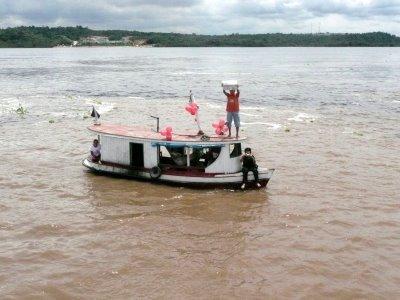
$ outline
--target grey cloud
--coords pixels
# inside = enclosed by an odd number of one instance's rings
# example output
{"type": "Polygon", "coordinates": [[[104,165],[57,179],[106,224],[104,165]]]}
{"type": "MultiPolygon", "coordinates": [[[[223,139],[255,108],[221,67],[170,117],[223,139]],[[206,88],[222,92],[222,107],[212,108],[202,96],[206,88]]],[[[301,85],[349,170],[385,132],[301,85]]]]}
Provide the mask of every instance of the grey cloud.
{"type": "Polygon", "coordinates": [[[28,24],[41,25],[52,25],[61,21],[66,25],[73,25],[80,24],[93,26],[97,28],[114,28],[137,29],[145,30],[154,27],[162,27],[160,23],[161,21],[167,24],[173,21],[178,24],[182,22],[172,17],[181,13],[185,13],[189,8],[199,4],[201,0],[176,0],[172,1],[150,0],[123,0],[109,1],[103,0],[97,1],[79,0],[62,1],[60,0],[52,1],[40,0],[33,4],[32,1],[17,0],[13,1],[4,0],[0,0],[3,8],[0,13],[1,18],[10,17],[22,20],[28,24]]]}
{"type": "Polygon", "coordinates": [[[350,28],[354,30],[359,27],[359,31],[368,31],[372,29],[364,25],[370,20],[372,24],[381,24],[376,30],[383,30],[389,27],[395,34],[400,32],[399,18],[400,14],[400,0],[372,0],[363,4],[356,1],[334,0],[233,0],[229,1],[221,0],[90,0],[0,0],[0,26],[31,25],[81,25],[99,29],[107,28],[118,29],[127,29],[148,31],[214,33],[246,32],[246,33],[303,31],[313,22],[321,22],[333,15],[339,16],[353,23],[347,25],[339,24],[332,30],[342,32],[350,28]]]}
{"type": "Polygon", "coordinates": [[[281,17],[283,18],[288,16],[295,17],[296,15],[300,17],[305,16],[311,17],[314,16],[323,16],[331,14],[336,14],[346,16],[348,17],[367,16],[371,17],[391,15],[400,15],[400,0],[375,0],[368,4],[364,4],[350,1],[326,0],[302,0],[297,2],[285,0],[280,0],[272,2],[265,2],[254,0],[242,0],[232,10],[235,14],[250,17],[281,17]]]}
{"type": "Polygon", "coordinates": [[[203,1],[199,0],[172,0],[168,1],[162,0],[116,0],[111,2],[113,3],[113,4],[118,6],[122,5],[124,6],[145,5],[153,6],[166,7],[190,7],[201,3],[203,1]]]}
{"type": "Polygon", "coordinates": [[[356,4],[349,1],[340,1],[340,2],[332,0],[321,1],[313,0],[303,0],[303,5],[304,9],[317,16],[323,16],[329,14],[337,14],[349,17],[372,17],[400,15],[400,1],[396,0],[375,0],[368,4],[361,4],[363,3],[356,4]]]}

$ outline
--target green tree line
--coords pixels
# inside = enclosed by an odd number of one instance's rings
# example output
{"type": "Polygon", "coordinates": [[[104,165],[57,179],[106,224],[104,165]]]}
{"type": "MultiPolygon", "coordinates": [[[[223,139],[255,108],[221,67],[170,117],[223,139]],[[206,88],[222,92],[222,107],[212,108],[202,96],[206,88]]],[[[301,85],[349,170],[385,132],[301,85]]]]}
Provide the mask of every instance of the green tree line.
{"type": "Polygon", "coordinates": [[[104,36],[108,37],[110,41],[117,41],[126,36],[130,36],[134,39],[141,39],[146,40],[146,44],[161,47],[300,47],[389,47],[400,46],[400,37],[382,32],[342,34],[333,34],[329,33],[321,34],[285,34],[281,33],[267,34],[240,34],[218,35],[209,35],[166,33],[146,32],[119,30],[93,30],[86,27],[79,26],[73,27],[46,27],[22,26],[19,27],[0,29],[0,48],[21,47],[53,47],[61,45],[69,46],[75,41],[79,41],[84,38],[91,36],[104,36]]]}

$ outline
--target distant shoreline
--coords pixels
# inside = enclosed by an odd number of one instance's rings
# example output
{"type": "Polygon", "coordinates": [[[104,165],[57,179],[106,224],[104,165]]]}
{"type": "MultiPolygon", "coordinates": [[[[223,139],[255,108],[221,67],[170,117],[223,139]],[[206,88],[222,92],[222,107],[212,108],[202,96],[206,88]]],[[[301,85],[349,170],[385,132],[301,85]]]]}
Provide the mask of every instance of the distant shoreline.
{"type": "Polygon", "coordinates": [[[82,26],[70,27],[47,27],[24,26],[11,28],[0,29],[0,48],[41,48],[64,47],[110,47],[119,46],[142,47],[400,47],[400,37],[387,33],[381,32],[359,33],[305,33],[301,34],[283,33],[249,34],[208,35],[129,31],[123,30],[93,30],[82,26]]]}

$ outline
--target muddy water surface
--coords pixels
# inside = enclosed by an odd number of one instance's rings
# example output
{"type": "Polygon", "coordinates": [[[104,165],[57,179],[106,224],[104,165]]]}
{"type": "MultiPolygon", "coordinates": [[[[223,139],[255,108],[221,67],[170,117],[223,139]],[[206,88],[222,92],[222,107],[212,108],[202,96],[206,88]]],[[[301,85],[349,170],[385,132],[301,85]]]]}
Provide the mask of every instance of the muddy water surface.
{"type": "Polygon", "coordinates": [[[64,49],[1,49],[0,55],[0,298],[205,298],[400,298],[400,161],[400,92],[398,82],[400,75],[400,49],[329,49],[295,48],[245,49],[241,48],[205,49],[68,48],[64,49]],[[211,123],[224,115],[224,99],[219,85],[221,79],[238,79],[241,84],[241,100],[242,134],[249,137],[247,145],[252,147],[260,165],[277,169],[267,189],[244,192],[225,190],[196,190],[97,176],[84,170],[80,162],[87,154],[93,135],[86,130],[91,121],[87,116],[93,104],[99,109],[102,122],[152,125],[150,114],[160,115],[162,126],[170,125],[177,131],[196,128],[192,118],[183,110],[189,90],[193,90],[200,105],[204,131],[212,132],[211,123]],[[20,104],[27,113],[20,115],[15,112],[20,104]]]}

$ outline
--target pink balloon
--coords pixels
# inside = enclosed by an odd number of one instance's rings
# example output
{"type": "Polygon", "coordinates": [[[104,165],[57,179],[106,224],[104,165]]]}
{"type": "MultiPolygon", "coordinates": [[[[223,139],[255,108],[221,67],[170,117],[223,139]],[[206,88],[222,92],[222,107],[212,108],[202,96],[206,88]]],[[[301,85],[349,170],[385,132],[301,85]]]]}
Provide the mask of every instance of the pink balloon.
{"type": "Polygon", "coordinates": [[[185,106],[185,110],[191,114],[192,115],[196,115],[197,111],[198,111],[199,107],[196,103],[192,102],[193,103],[190,103],[185,106]]]}
{"type": "Polygon", "coordinates": [[[224,124],[226,124],[224,119],[221,118],[221,119],[213,123],[212,122],[212,127],[215,128],[215,133],[218,135],[222,135],[226,132],[228,131],[228,127],[224,124]]]}
{"type": "Polygon", "coordinates": [[[166,128],[160,131],[160,134],[166,137],[168,139],[166,140],[171,140],[172,138],[172,131],[173,131],[171,126],[167,126],[166,128]]]}
{"type": "Polygon", "coordinates": [[[191,114],[192,115],[196,114],[195,113],[192,106],[188,105],[185,107],[185,110],[191,114]]]}

